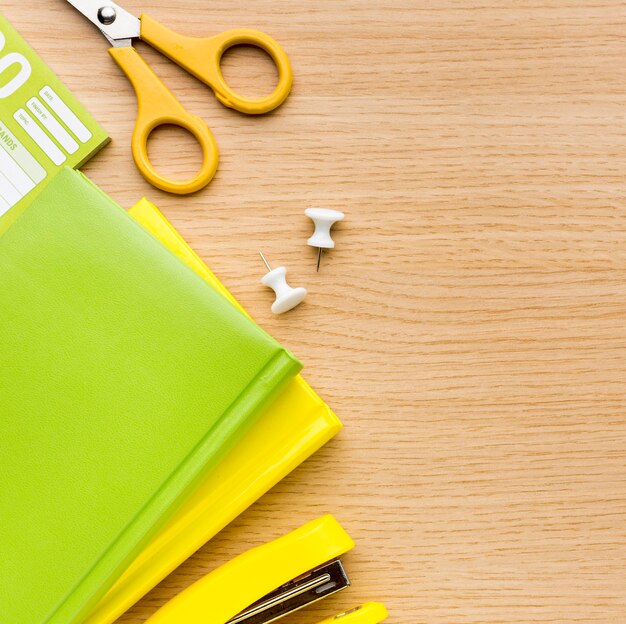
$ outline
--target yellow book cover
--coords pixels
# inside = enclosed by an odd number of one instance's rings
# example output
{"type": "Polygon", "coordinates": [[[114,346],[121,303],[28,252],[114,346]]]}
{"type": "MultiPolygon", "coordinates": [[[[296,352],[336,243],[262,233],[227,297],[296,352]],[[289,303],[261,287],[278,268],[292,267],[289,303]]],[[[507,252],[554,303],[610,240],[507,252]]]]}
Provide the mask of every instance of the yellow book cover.
{"type": "MultiPolygon", "coordinates": [[[[165,527],[118,580],[88,617],[84,624],[110,624],[253,503],[341,430],[341,422],[301,376],[296,376],[271,404],[248,433],[207,477],[165,527]]],[[[129,211],[135,219],[244,313],[240,305],[153,204],[143,199],[129,211]]]]}

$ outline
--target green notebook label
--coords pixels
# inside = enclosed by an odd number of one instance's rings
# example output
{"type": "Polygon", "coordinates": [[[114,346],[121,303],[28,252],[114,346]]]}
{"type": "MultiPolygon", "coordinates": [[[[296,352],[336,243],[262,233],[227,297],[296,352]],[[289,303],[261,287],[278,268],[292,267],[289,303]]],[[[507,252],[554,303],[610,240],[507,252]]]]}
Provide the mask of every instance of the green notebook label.
{"type": "Polygon", "coordinates": [[[50,180],[64,166],[78,167],[96,153],[108,140],[106,133],[28,44],[22,38],[2,15],[0,15],[0,217],[14,207],[25,206],[50,180]]]}

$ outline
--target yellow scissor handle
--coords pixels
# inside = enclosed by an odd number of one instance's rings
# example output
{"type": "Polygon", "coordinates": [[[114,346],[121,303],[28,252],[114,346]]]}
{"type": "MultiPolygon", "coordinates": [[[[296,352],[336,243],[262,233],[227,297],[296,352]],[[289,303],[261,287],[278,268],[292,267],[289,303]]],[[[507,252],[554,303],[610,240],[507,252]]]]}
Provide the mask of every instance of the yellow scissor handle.
{"type": "Polygon", "coordinates": [[[382,604],[373,602],[364,604],[360,606],[325,620],[318,624],[379,624],[385,620],[388,616],[386,608],[382,604]]]}
{"type": "Polygon", "coordinates": [[[138,115],[132,139],[132,153],[137,167],[146,180],[159,189],[176,194],[189,194],[199,190],[208,184],[215,175],[218,162],[218,149],[211,131],[203,120],[187,111],[165,86],[133,47],[110,48],[110,54],[129,79],[136,93],[138,104],[138,115]],[[182,181],[175,181],[160,175],[151,164],[148,154],[148,140],[151,133],[157,128],[164,125],[174,125],[187,130],[195,137],[202,149],[203,161],[199,172],[192,178],[182,181]]]}
{"type": "Polygon", "coordinates": [[[145,624],[224,624],[257,601],[286,583],[319,566],[343,555],[354,547],[354,543],[334,517],[328,515],[317,519],[284,536],[246,552],[216,569],[187,588],[167,603],[148,619],[145,624]]]}
{"type": "Polygon", "coordinates": [[[226,106],[247,114],[263,114],[275,109],[284,102],[290,92],[293,78],[289,59],[280,45],[270,36],[260,31],[249,29],[235,29],[207,38],[194,38],[181,35],[171,30],[144,14],[141,18],[141,38],[190,73],[213,89],[217,98],[226,106]],[[225,81],[221,69],[221,60],[225,51],[236,45],[250,45],[260,48],[269,54],[276,66],[278,73],[278,85],[272,94],[262,98],[251,98],[240,96],[231,89],[225,81]]]}

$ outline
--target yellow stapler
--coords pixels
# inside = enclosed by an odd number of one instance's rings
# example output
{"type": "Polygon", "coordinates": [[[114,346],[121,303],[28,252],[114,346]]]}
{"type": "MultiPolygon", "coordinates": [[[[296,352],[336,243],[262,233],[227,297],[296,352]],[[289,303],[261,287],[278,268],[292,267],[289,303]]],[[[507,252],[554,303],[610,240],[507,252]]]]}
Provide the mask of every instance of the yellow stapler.
{"type": "MultiPolygon", "coordinates": [[[[354,543],[334,517],[327,515],[315,520],[280,538],[246,552],[208,574],[171,600],[147,620],[147,624],[267,624],[348,587],[350,582],[340,558],[354,547],[354,543]]],[[[384,606],[378,603],[367,603],[326,620],[319,624],[379,624],[388,616],[384,606]]]]}

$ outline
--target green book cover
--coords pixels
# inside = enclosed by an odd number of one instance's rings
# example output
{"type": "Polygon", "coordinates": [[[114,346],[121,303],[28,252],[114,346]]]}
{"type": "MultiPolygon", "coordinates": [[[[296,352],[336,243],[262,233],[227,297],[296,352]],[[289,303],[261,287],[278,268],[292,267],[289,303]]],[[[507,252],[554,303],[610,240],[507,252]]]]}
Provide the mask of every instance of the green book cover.
{"type": "Polygon", "coordinates": [[[13,220],[64,166],[78,168],[109,141],[107,134],[61,81],[11,25],[0,13],[0,216],[11,211],[3,221],[13,220]]]}
{"type": "Polygon", "coordinates": [[[0,573],[0,621],[14,624],[77,624],[201,480],[254,421],[262,408],[302,368],[297,361],[82,175],[68,168],[59,173],[0,237],[0,573]]]}

